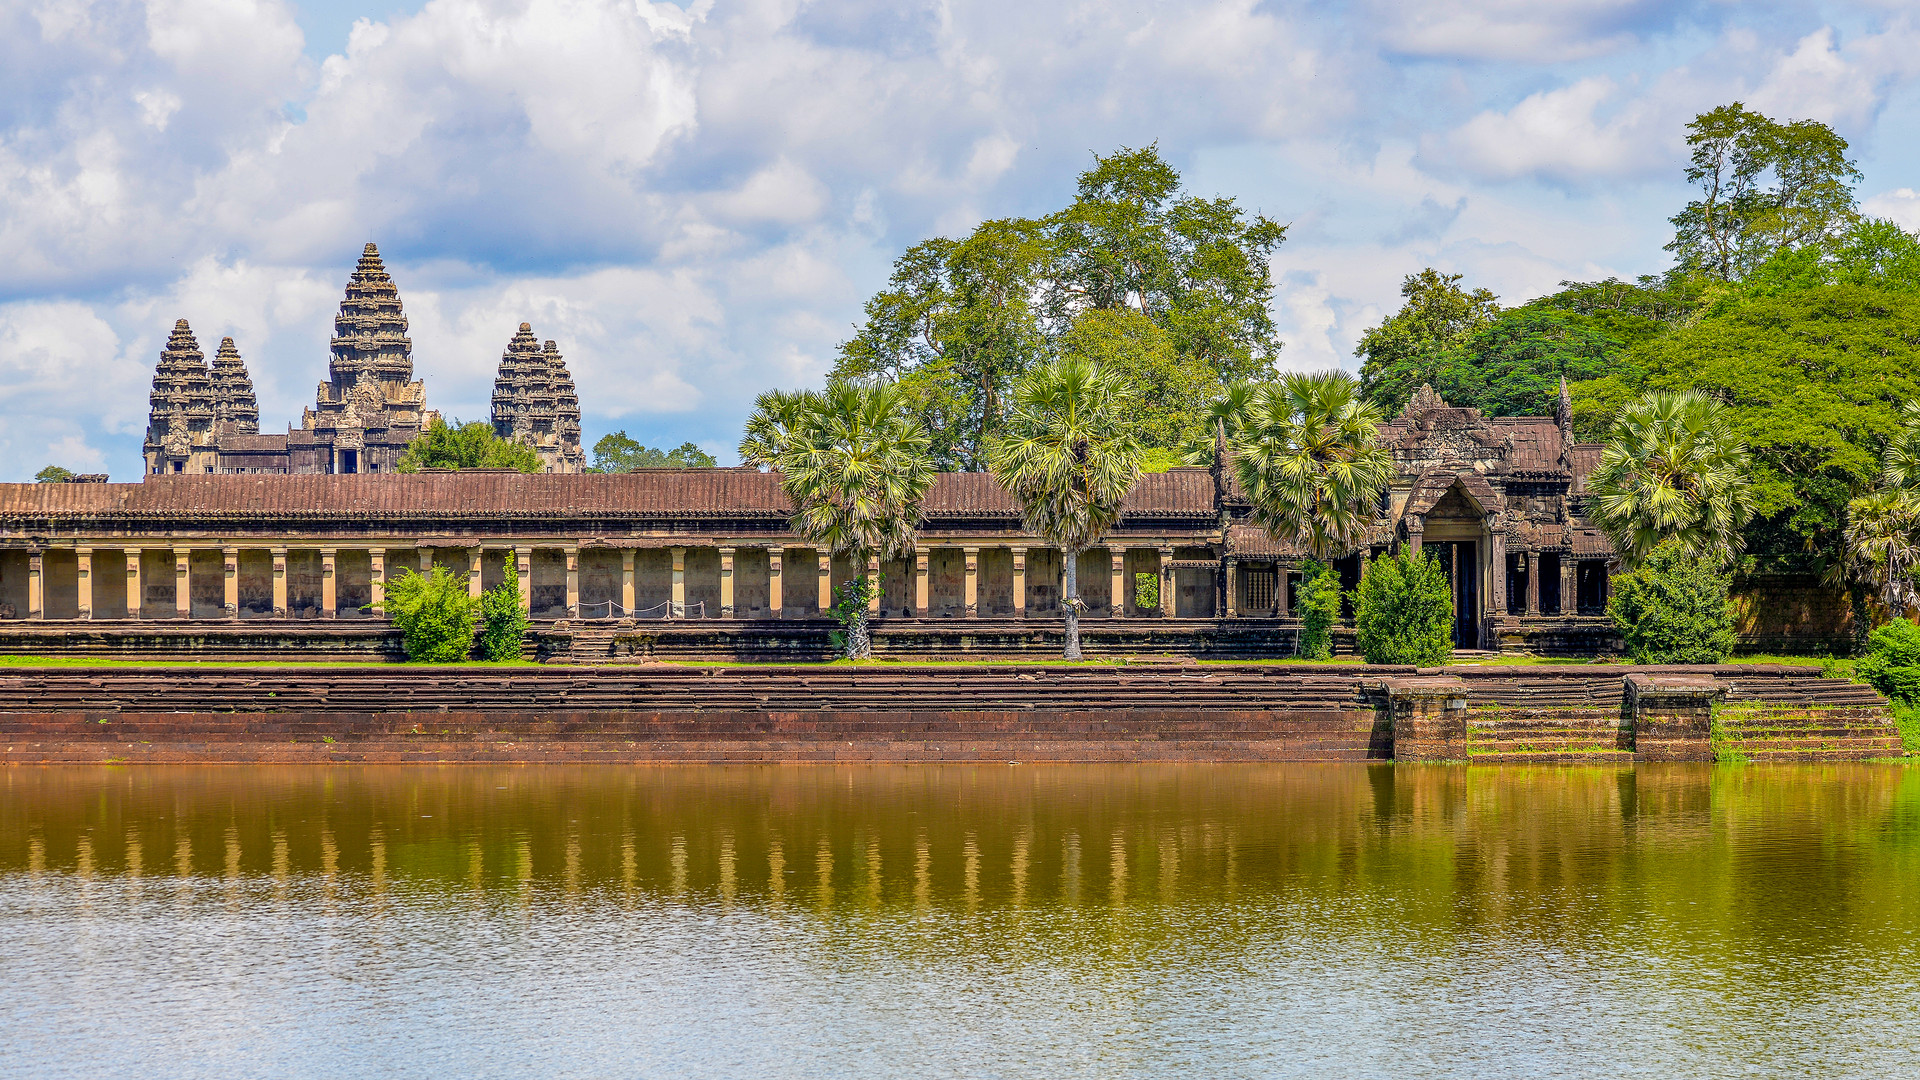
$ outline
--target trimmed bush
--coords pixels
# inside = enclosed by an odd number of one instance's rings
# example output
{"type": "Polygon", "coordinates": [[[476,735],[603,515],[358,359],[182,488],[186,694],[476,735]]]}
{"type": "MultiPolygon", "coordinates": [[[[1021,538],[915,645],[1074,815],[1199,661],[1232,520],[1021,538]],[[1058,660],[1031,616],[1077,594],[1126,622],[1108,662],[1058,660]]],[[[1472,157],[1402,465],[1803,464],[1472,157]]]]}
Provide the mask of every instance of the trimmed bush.
{"type": "Polygon", "coordinates": [[[1920,626],[1908,619],[1897,619],[1872,631],[1868,639],[1868,652],[1856,664],[1856,674],[1891,699],[1911,705],[1920,705],[1920,626]]]}
{"type": "Polygon", "coordinates": [[[1708,664],[1725,662],[1735,645],[1735,615],[1729,596],[1731,577],[1717,558],[1692,555],[1675,540],[1661,543],[1636,570],[1616,578],[1607,612],[1625,640],[1626,650],[1636,664],[1708,664]]]}
{"type": "Polygon", "coordinates": [[[377,606],[388,614],[404,634],[406,652],[411,661],[427,663],[453,663],[467,660],[473,646],[476,601],[470,596],[467,578],[463,575],[456,578],[443,566],[435,565],[429,576],[406,570],[387,582],[384,602],[377,606]]]}
{"type": "Polygon", "coordinates": [[[528,614],[520,605],[519,582],[513,557],[509,555],[503,580],[482,595],[480,602],[480,651],[487,660],[499,662],[521,659],[524,636],[529,628],[528,614]]]}
{"type": "Polygon", "coordinates": [[[1299,595],[1299,607],[1302,623],[1296,653],[1299,658],[1310,660],[1326,660],[1332,657],[1331,628],[1339,616],[1340,596],[1337,572],[1316,560],[1309,559],[1303,565],[1303,575],[1299,595]]]}
{"type": "Polygon", "coordinates": [[[1429,552],[1416,556],[1405,547],[1396,555],[1377,557],[1367,564],[1354,596],[1358,645],[1368,663],[1434,666],[1445,663],[1451,654],[1454,616],[1453,600],[1446,572],[1429,552]]]}

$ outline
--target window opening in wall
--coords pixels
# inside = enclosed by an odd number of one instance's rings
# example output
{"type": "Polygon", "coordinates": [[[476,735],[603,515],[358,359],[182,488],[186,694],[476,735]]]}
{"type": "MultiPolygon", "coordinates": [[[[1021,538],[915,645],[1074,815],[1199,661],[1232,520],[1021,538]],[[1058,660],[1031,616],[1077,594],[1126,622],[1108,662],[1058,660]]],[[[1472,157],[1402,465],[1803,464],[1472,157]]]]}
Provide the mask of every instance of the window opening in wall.
{"type": "Polygon", "coordinates": [[[1260,612],[1273,610],[1277,605],[1278,574],[1273,567],[1247,568],[1243,575],[1245,583],[1245,596],[1243,602],[1243,610],[1249,612],[1260,612]]]}
{"type": "Polygon", "coordinates": [[[341,466],[341,472],[345,474],[353,474],[358,472],[358,455],[356,450],[342,450],[340,454],[341,466]]]}

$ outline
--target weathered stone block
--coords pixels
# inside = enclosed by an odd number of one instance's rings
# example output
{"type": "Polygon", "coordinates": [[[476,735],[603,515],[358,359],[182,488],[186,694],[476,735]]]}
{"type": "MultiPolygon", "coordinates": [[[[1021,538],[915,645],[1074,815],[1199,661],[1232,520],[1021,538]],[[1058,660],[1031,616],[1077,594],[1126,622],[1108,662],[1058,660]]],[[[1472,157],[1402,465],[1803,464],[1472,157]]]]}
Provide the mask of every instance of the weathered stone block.
{"type": "Polygon", "coordinates": [[[1386,710],[1392,731],[1394,760],[1399,761],[1457,761],[1467,759],[1467,689],[1460,679],[1449,676],[1415,676],[1382,679],[1364,684],[1379,709],[1386,710]]]}
{"type": "Polygon", "coordinates": [[[1637,672],[1624,676],[1623,720],[1633,724],[1635,761],[1713,761],[1711,730],[1714,705],[1726,695],[1725,686],[1712,676],[1637,672]]]}

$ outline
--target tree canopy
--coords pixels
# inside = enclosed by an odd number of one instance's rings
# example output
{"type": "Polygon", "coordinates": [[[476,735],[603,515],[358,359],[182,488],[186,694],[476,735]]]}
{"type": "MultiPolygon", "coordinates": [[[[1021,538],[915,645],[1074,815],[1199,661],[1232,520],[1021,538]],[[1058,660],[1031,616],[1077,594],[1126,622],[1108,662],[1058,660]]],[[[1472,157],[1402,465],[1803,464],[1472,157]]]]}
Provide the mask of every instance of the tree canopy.
{"type": "Polygon", "coordinates": [[[690,441],[670,450],[649,448],[630,438],[623,429],[603,436],[593,447],[593,464],[587,471],[602,473],[621,473],[650,468],[712,468],[718,464],[715,458],[690,441]]]}
{"type": "Polygon", "coordinates": [[[985,447],[1003,422],[1015,380],[1044,364],[1068,354],[1124,370],[1141,384],[1148,422],[1140,434],[1148,446],[1172,451],[1204,430],[1204,406],[1222,384],[1237,378],[1271,376],[1280,345],[1270,311],[1274,288],[1269,257],[1284,239],[1285,226],[1243,210],[1232,198],[1206,198],[1183,193],[1178,172],[1151,146],[1101,156],[1080,177],[1074,202],[1049,216],[988,220],[961,239],[933,238],[911,246],[896,262],[887,287],[866,302],[864,321],[841,349],[832,379],[884,378],[896,381],[929,433],[931,450],[940,468],[978,470],[986,466],[985,447]]]}
{"type": "Polygon", "coordinates": [[[35,482],[40,483],[64,483],[72,479],[75,474],[70,470],[60,466],[49,464],[35,474],[35,482]]]}
{"type": "Polygon", "coordinates": [[[395,466],[397,472],[412,473],[425,469],[512,468],[525,473],[539,473],[544,466],[536,451],[528,445],[496,435],[491,425],[483,421],[461,422],[456,419],[451,424],[437,416],[410,444],[395,466]]]}

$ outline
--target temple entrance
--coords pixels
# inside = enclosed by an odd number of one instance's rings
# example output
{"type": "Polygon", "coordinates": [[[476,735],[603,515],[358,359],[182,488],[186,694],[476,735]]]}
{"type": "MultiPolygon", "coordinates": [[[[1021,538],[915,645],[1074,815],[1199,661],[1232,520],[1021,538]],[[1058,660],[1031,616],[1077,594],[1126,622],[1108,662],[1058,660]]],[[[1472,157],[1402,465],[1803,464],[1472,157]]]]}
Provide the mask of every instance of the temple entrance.
{"type": "Polygon", "coordinates": [[[1478,570],[1477,543],[1473,541],[1430,541],[1424,546],[1431,551],[1448,577],[1452,591],[1454,606],[1453,644],[1458,649],[1479,649],[1478,570]]]}

